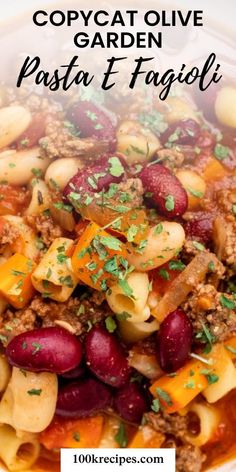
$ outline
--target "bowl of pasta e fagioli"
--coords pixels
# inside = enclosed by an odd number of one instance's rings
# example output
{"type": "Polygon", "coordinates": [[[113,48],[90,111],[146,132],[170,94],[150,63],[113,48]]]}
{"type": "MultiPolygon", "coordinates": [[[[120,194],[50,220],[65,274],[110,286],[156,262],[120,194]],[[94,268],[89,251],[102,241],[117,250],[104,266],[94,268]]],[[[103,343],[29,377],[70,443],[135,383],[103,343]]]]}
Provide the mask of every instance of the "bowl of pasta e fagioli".
{"type": "Polygon", "coordinates": [[[3,471],[60,472],[60,448],[176,448],[176,472],[235,471],[236,361],[235,245],[236,183],[236,119],[235,48],[229,28],[232,19],[220,20],[208,1],[204,8],[204,28],[181,28],[179,15],[170,28],[161,27],[157,22],[173,21],[173,11],[178,5],[154,4],[151,0],[144,11],[143,6],[130,3],[131,11],[140,8],[133,25],[127,8],[113,2],[92,6],[88,16],[86,3],[43,1],[33,6],[26,0],[13,12],[5,5],[0,34],[2,66],[0,77],[0,308],[0,457],[3,471]],[[154,42],[151,51],[155,58],[150,67],[159,79],[170,66],[178,71],[184,62],[187,68],[202,67],[209,52],[215,51],[224,77],[204,93],[193,87],[170,84],[164,101],[161,93],[166,83],[150,86],[145,73],[132,90],[129,83],[140,49],[140,30],[146,47],[141,49],[143,57],[150,58],[149,40],[161,30],[164,46],[156,51],[154,42]],[[120,59],[115,86],[104,91],[100,84],[112,53],[120,59]],[[135,46],[121,48],[120,32],[132,34],[135,46]],[[150,17],[157,19],[156,26],[142,28],[145,10],[151,10],[150,17]],[[87,35],[93,48],[82,47],[82,39],[87,35]],[[111,30],[117,32],[112,41],[111,30]]]}

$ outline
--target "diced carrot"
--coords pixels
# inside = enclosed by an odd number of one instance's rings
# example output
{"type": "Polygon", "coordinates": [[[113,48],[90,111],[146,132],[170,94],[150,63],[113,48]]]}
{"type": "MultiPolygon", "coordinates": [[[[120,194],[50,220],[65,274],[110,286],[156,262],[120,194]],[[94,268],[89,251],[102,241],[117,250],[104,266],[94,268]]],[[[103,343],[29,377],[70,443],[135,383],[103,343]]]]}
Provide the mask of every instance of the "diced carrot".
{"type": "Polygon", "coordinates": [[[207,181],[212,181],[219,180],[223,178],[228,175],[227,171],[223,166],[216,158],[212,157],[211,157],[208,162],[206,166],[203,174],[203,178],[207,181]]]}
{"type": "Polygon", "coordinates": [[[114,281],[114,275],[115,271],[126,259],[127,254],[125,245],[121,241],[102,229],[95,223],[90,223],[86,228],[79,240],[71,260],[74,273],[79,279],[87,285],[100,291],[104,289],[108,278],[110,282],[114,281]]]}
{"type": "Polygon", "coordinates": [[[17,253],[9,258],[5,263],[1,265],[0,278],[0,294],[12,305],[16,308],[23,308],[29,301],[32,297],[34,293],[34,289],[31,280],[31,275],[35,267],[35,264],[24,256],[17,253]]]}
{"type": "Polygon", "coordinates": [[[140,428],[129,443],[127,448],[160,448],[165,439],[164,435],[158,432],[157,432],[147,425],[145,425],[140,428]]]}
{"type": "Polygon", "coordinates": [[[102,434],[104,422],[104,417],[100,415],[95,417],[76,419],[78,420],[67,420],[56,417],[46,430],[41,433],[39,437],[40,443],[47,449],[52,449],[65,447],[66,448],[94,448],[98,447],[102,434]]]}
{"type": "Polygon", "coordinates": [[[153,396],[159,399],[161,404],[165,409],[166,412],[171,413],[178,411],[183,408],[208,386],[208,382],[206,377],[201,372],[204,367],[203,363],[194,359],[188,362],[183,368],[179,369],[174,376],[165,375],[153,383],[150,389],[153,396]]]}

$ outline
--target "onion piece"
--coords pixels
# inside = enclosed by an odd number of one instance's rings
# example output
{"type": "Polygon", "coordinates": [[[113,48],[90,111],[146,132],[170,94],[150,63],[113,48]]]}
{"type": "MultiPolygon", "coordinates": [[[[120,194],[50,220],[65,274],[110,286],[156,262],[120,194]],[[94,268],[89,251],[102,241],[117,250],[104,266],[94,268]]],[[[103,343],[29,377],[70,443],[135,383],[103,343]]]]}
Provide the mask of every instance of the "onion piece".
{"type": "Polygon", "coordinates": [[[74,230],[75,226],[75,221],[72,213],[63,209],[56,208],[53,203],[50,206],[50,212],[54,221],[65,230],[71,232],[74,230]]]}
{"type": "Polygon", "coordinates": [[[177,278],[173,280],[169,289],[164,295],[158,304],[153,310],[151,314],[160,322],[164,320],[167,315],[177,309],[186,299],[188,295],[197,285],[203,281],[209,269],[209,264],[213,262],[216,266],[220,264],[215,254],[205,251],[203,251],[198,253],[183,271],[177,278]]]}
{"type": "Polygon", "coordinates": [[[148,379],[155,380],[161,377],[164,373],[161,369],[158,363],[157,358],[155,355],[151,355],[145,354],[138,352],[135,350],[130,350],[129,355],[129,365],[134,368],[148,379]]]}
{"type": "Polygon", "coordinates": [[[226,230],[227,224],[225,220],[222,216],[217,216],[213,223],[213,235],[214,249],[218,258],[221,260],[225,250],[226,240],[227,236],[227,232],[226,230]]]}

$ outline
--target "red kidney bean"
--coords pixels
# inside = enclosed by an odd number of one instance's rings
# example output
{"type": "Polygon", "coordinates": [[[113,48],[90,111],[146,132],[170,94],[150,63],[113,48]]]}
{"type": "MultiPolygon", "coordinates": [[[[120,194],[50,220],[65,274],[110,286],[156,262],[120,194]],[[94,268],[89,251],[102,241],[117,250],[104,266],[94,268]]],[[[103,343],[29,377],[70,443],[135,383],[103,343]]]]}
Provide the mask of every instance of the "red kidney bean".
{"type": "Polygon", "coordinates": [[[165,167],[159,164],[146,165],[141,171],[139,176],[142,181],[145,191],[152,196],[148,197],[148,201],[155,206],[160,213],[170,219],[184,214],[187,209],[188,201],[187,193],[178,179],[165,167]]]}
{"type": "Polygon", "coordinates": [[[109,150],[114,152],[115,148],[116,140],[115,128],[110,118],[106,112],[96,105],[90,101],[80,101],[75,104],[69,112],[68,115],[69,118],[78,129],[82,138],[91,137],[96,137],[100,140],[108,141],[110,143],[109,150]]]}
{"type": "Polygon", "coordinates": [[[14,337],[9,343],[6,349],[6,355],[10,364],[23,369],[35,372],[41,372],[46,371],[59,374],[64,373],[73,369],[81,362],[82,354],[82,347],[80,342],[75,335],[60,327],[51,327],[47,328],[36,329],[26,332],[14,337]]]}
{"type": "Polygon", "coordinates": [[[61,377],[64,379],[70,380],[74,380],[79,378],[83,376],[84,375],[86,371],[84,366],[80,365],[78,365],[78,366],[71,370],[63,374],[61,374],[61,377]]]}
{"type": "Polygon", "coordinates": [[[85,343],[86,363],[90,370],[101,380],[106,383],[115,387],[120,387],[126,383],[130,375],[130,370],[127,358],[120,344],[114,335],[110,334],[103,327],[94,327],[87,335],[85,343]]]}
{"type": "Polygon", "coordinates": [[[178,309],[168,315],[162,323],[158,335],[158,348],[160,365],[163,371],[168,372],[174,372],[183,366],[187,359],[191,349],[192,337],[192,326],[190,321],[182,309],[178,309]]]}
{"type": "Polygon", "coordinates": [[[62,387],[59,391],[58,396],[56,411],[58,415],[69,418],[78,418],[87,416],[98,411],[103,410],[111,404],[111,392],[109,388],[96,379],[90,378],[82,379],[62,387]]]}
{"type": "Polygon", "coordinates": [[[97,163],[79,171],[76,175],[73,176],[66,186],[63,192],[64,198],[69,201],[73,204],[73,198],[70,198],[70,192],[91,194],[104,190],[108,190],[110,183],[119,183],[124,178],[125,172],[126,163],[123,157],[117,153],[118,154],[107,154],[101,157],[97,163]],[[113,157],[117,157],[121,165],[121,175],[117,176],[111,175],[115,173],[112,170],[112,161],[108,161],[113,157]]]}
{"type": "Polygon", "coordinates": [[[143,414],[148,410],[148,404],[146,396],[137,383],[133,382],[134,383],[129,383],[124,386],[116,392],[114,399],[114,406],[118,413],[124,420],[129,421],[135,423],[139,423],[142,418],[143,414]]]}
{"type": "Polygon", "coordinates": [[[191,240],[196,240],[204,244],[206,244],[210,242],[212,238],[213,226],[213,216],[206,212],[196,212],[191,220],[187,221],[184,226],[186,237],[191,240]]]}
{"type": "Polygon", "coordinates": [[[170,125],[166,131],[161,135],[161,139],[163,144],[169,143],[175,145],[194,145],[196,142],[200,134],[200,127],[198,123],[194,120],[190,119],[181,120],[174,123],[170,125]]]}

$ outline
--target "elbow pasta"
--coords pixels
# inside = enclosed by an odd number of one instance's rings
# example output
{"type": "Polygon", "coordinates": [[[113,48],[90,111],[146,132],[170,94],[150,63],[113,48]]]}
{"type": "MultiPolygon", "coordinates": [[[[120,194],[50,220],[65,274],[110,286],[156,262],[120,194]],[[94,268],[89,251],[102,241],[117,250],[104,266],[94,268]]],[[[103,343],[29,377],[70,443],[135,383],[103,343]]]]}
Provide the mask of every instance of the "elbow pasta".
{"type": "Polygon", "coordinates": [[[187,437],[188,442],[193,445],[200,447],[204,445],[208,442],[213,439],[215,433],[220,422],[221,418],[219,410],[215,407],[211,406],[206,403],[195,402],[189,407],[188,411],[193,413],[197,416],[199,423],[199,433],[195,435],[189,434],[187,437]]]}
{"type": "Polygon", "coordinates": [[[122,289],[122,288],[118,283],[112,286],[106,295],[107,301],[112,311],[116,314],[120,314],[124,312],[128,313],[130,317],[128,322],[139,322],[146,321],[150,316],[150,310],[147,305],[147,301],[149,293],[149,280],[147,274],[133,272],[127,277],[127,281],[132,291],[132,296],[127,296],[122,289]]]}
{"type": "Polygon", "coordinates": [[[7,467],[8,471],[12,472],[25,470],[30,468],[35,462],[39,456],[40,450],[40,446],[36,435],[24,433],[20,436],[18,436],[15,430],[11,426],[7,425],[2,425],[0,428],[0,458],[4,463],[7,467]]]}
{"type": "Polygon", "coordinates": [[[46,294],[48,298],[61,302],[66,301],[71,295],[77,284],[77,280],[70,266],[70,259],[66,256],[66,252],[73,246],[73,241],[66,238],[56,238],[36,268],[32,275],[32,282],[35,289],[41,293],[46,294]]]}
{"type": "Polygon", "coordinates": [[[36,373],[26,371],[13,367],[11,379],[3,396],[0,403],[0,423],[8,424],[17,430],[21,430],[32,433],[37,433],[43,431],[50,423],[55,413],[58,387],[57,379],[56,375],[48,372],[36,373]]]}

